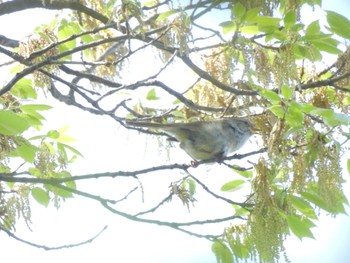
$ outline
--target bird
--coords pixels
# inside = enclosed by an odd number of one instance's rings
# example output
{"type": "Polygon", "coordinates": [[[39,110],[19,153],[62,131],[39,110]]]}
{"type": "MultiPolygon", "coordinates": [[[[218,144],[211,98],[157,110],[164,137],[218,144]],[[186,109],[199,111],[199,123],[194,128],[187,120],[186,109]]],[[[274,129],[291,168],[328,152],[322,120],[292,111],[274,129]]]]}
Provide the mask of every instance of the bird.
{"type": "Polygon", "coordinates": [[[255,131],[254,125],[246,119],[230,117],[218,120],[206,121],[198,121],[186,123],[171,123],[165,124],[150,122],[139,121],[130,119],[125,121],[128,126],[148,128],[162,131],[169,135],[174,137],[176,141],[180,142],[180,147],[191,157],[196,161],[207,161],[209,160],[218,161],[226,157],[230,154],[240,149],[255,131]]]}

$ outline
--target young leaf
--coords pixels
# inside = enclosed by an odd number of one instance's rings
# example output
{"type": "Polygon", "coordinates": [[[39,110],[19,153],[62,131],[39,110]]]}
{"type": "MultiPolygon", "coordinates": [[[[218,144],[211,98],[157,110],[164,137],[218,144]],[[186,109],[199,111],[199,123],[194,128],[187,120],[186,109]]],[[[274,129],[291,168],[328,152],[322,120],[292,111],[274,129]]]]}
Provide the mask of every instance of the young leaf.
{"type": "Polygon", "coordinates": [[[276,92],[269,90],[262,90],[261,92],[260,90],[260,95],[261,95],[269,100],[273,103],[277,103],[281,101],[282,100],[276,92]]]}
{"type": "Polygon", "coordinates": [[[255,22],[257,22],[259,26],[266,27],[274,27],[278,28],[281,20],[282,19],[274,17],[266,16],[258,16],[255,18],[255,22]]]}
{"type": "Polygon", "coordinates": [[[286,85],[283,85],[281,88],[281,93],[283,97],[287,100],[289,100],[291,97],[292,99],[293,93],[292,91],[291,88],[286,85]]]}
{"type": "Polygon", "coordinates": [[[288,122],[289,123],[293,126],[295,127],[296,126],[301,125],[304,119],[304,115],[303,114],[298,108],[294,107],[291,105],[288,109],[287,113],[286,113],[285,117],[288,122]]]}
{"type": "Polygon", "coordinates": [[[32,175],[36,176],[37,177],[41,177],[41,172],[38,168],[30,167],[29,169],[28,167],[28,172],[32,175]]]}
{"type": "Polygon", "coordinates": [[[243,16],[246,12],[246,8],[239,2],[234,5],[233,5],[232,9],[232,13],[234,17],[239,18],[243,17],[243,16]]]}
{"type": "Polygon", "coordinates": [[[228,191],[232,192],[238,190],[245,182],[246,181],[242,180],[237,179],[239,180],[234,180],[226,183],[221,187],[221,191],[228,191]]]}
{"type": "Polygon", "coordinates": [[[316,20],[309,24],[307,28],[306,29],[306,35],[319,35],[321,31],[320,29],[320,25],[318,20],[316,20]]]}
{"type": "MultiPolygon", "coordinates": [[[[55,194],[56,195],[57,195],[63,198],[69,198],[73,197],[73,193],[70,191],[54,186],[49,185],[45,185],[46,189],[55,194]]],[[[67,183],[66,184],[67,186],[67,183]]]]}
{"type": "Polygon", "coordinates": [[[47,137],[52,139],[56,139],[60,137],[60,133],[56,130],[51,130],[47,133],[47,137]]]}
{"type": "Polygon", "coordinates": [[[279,118],[284,118],[285,114],[285,109],[280,105],[274,105],[268,108],[272,113],[273,113],[279,118]]]}
{"type": "Polygon", "coordinates": [[[188,189],[189,193],[193,196],[195,194],[196,190],[196,184],[194,180],[190,178],[186,180],[186,181],[188,185],[188,189]]]}
{"type": "Polygon", "coordinates": [[[35,158],[36,153],[38,150],[38,148],[28,142],[23,142],[17,147],[17,151],[18,155],[24,159],[26,161],[30,163],[33,163],[35,158]]]}
{"type": "Polygon", "coordinates": [[[232,253],[230,250],[222,241],[217,240],[213,242],[212,247],[212,251],[215,255],[217,260],[217,262],[224,263],[230,263],[234,262],[232,253]]]}
{"type": "Polygon", "coordinates": [[[16,84],[12,87],[11,92],[14,96],[25,99],[31,98],[32,99],[36,99],[37,97],[37,93],[33,87],[32,84],[32,80],[30,79],[23,78],[16,82],[16,84]]]}
{"type": "Polygon", "coordinates": [[[42,188],[36,187],[31,189],[31,193],[34,199],[40,204],[46,207],[47,207],[50,201],[50,197],[48,193],[44,190],[42,188]]]}
{"type": "Polygon", "coordinates": [[[58,142],[60,143],[57,144],[59,148],[61,147],[67,149],[73,153],[81,157],[84,157],[78,150],[66,144],[58,142]]]}
{"type": "Polygon", "coordinates": [[[310,40],[310,44],[311,43],[320,50],[323,51],[327,52],[331,54],[335,54],[337,55],[342,53],[342,52],[338,47],[339,42],[338,41],[331,38],[327,38],[325,39],[318,39],[310,40]]]}
{"type": "Polygon", "coordinates": [[[350,39],[350,29],[349,31],[350,25],[350,21],[345,17],[335,12],[331,11],[327,11],[327,22],[328,22],[330,26],[330,30],[334,32],[336,34],[340,36],[345,38],[350,39]]]}
{"type": "Polygon", "coordinates": [[[55,140],[58,142],[63,143],[67,143],[74,142],[76,139],[68,135],[61,133],[60,133],[59,137],[55,140]]]}
{"type": "Polygon", "coordinates": [[[314,238],[314,237],[310,229],[311,228],[315,226],[312,222],[312,221],[309,220],[296,215],[288,215],[287,217],[287,221],[290,228],[294,235],[296,235],[300,240],[304,237],[314,238]]]}
{"type": "Polygon", "coordinates": [[[173,9],[171,10],[170,10],[160,14],[157,18],[156,21],[158,22],[164,20],[169,17],[169,16],[178,12],[178,11],[173,9]]]}
{"type": "Polygon", "coordinates": [[[253,171],[251,170],[246,170],[238,169],[241,167],[237,166],[232,168],[235,172],[236,173],[240,175],[245,178],[252,178],[253,174],[253,171]]]}
{"type": "Polygon", "coordinates": [[[288,28],[289,28],[295,24],[297,19],[296,14],[297,13],[293,10],[290,10],[285,16],[283,20],[284,22],[285,27],[288,28]]]}
{"type": "Polygon", "coordinates": [[[156,96],[156,93],[154,88],[152,89],[148,92],[148,93],[146,97],[147,100],[157,100],[160,98],[156,96]]]}
{"type": "Polygon", "coordinates": [[[0,134],[9,135],[14,135],[22,133],[30,127],[30,125],[28,121],[11,111],[6,111],[0,110],[0,134]]]}
{"type": "Polygon", "coordinates": [[[52,109],[52,106],[47,105],[43,104],[25,104],[27,105],[22,105],[21,104],[20,109],[27,112],[28,111],[41,111],[48,110],[52,109]]]}
{"type": "Polygon", "coordinates": [[[244,33],[245,34],[259,34],[257,33],[261,32],[258,26],[254,25],[247,25],[249,26],[244,26],[240,28],[240,32],[244,33]]]}
{"type": "Polygon", "coordinates": [[[235,211],[234,215],[237,216],[241,216],[248,215],[250,213],[249,210],[240,206],[236,205],[233,204],[232,207],[233,207],[235,211]]]}
{"type": "Polygon", "coordinates": [[[309,190],[310,191],[301,193],[302,197],[303,197],[308,201],[314,204],[320,208],[328,212],[333,213],[334,213],[333,209],[327,206],[327,205],[321,197],[321,196],[314,192],[315,191],[309,190]]]}
{"type": "Polygon", "coordinates": [[[308,202],[301,198],[296,196],[289,196],[289,200],[290,200],[294,208],[299,211],[306,216],[312,219],[317,219],[316,213],[315,212],[311,205],[308,202]]]}

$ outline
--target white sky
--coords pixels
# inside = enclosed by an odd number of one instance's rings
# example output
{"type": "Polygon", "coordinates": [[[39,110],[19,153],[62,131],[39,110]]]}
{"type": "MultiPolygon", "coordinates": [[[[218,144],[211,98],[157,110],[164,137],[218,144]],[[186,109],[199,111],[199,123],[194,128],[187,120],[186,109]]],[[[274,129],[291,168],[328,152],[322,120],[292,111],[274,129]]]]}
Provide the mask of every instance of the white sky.
{"type": "MultiPolygon", "coordinates": [[[[58,246],[82,241],[92,237],[108,224],[108,229],[92,243],[78,248],[55,251],[44,251],[20,243],[0,233],[1,259],[11,258],[11,262],[22,262],[29,259],[38,263],[79,262],[108,262],[179,263],[215,263],[215,258],[211,251],[211,243],[205,240],[192,237],[168,228],[132,222],[111,214],[97,204],[80,198],[65,201],[57,212],[54,208],[44,208],[38,205],[33,205],[33,232],[28,231],[26,226],[18,225],[16,234],[22,238],[40,244],[51,246],[58,246]]],[[[135,169],[139,167],[148,167],[162,163],[167,159],[155,160],[149,153],[158,151],[157,140],[152,137],[141,136],[136,133],[128,133],[111,120],[82,112],[74,108],[59,104],[52,110],[46,114],[48,129],[58,129],[66,125],[70,126],[69,134],[78,139],[74,146],[85,154],[85,159],[78,160],[72,167],[74,174],[135,169]],[[137,149],[141,145],[148,148],[144,151],[130,152],[129,149],[137,149]]],[[[287,241],[287,249],[288,255],[293,263],[320,262],[347,262],[348,247],[350,242],[350,221],[348,217],[340,216],[336,218],[323,217],[314,230],[316,240],[304,239],[302,243],[294,238],[287,241]]],[[[211,215],[222,212],[214,200],[209,200],[201,205],[190,213],[178,202],[172,203],[161,211],[171,218],[177,218],[200,215],[201,211],[210,210],[211,215]]],[[[17,26],[2,28],[0,33],[18,39],[28,34],[34,25],[39,22],[37,18],[45,19],[44,13],[37,10],[29,10],[28,21],[17,26]]],[[[118,187],[125,181],[113,180],[97,180],[87,185],[83,189],[122,196],[129,190],[118,187]]],[[[164,189],[164,193],[151,195],[146,193],[146,202],[155,202],[166,195],[168,176],[174,176],[175,180],[181,177],[166,172],[166,177],[161,173],[150,175],[144,187],[150,187],[157,177],[157,189],[164,189]]],[[[207,174],[200,177],[208,181],[213,188],[220,187],[220,171],[219,165],[213,165],[192,171],[196,174],[207,174]]],[[[339,1],[324,1],[324,9],[331,9],[347,15],[345,11],[350,10],[350,3],[345,0],[339,1]]],[[[189,162],[188,157],[184,152],[171,148],[171,162],[189,162]]],[[[17,25],[18,13],[0,17],[0,24],[17,25]]],[[[127,202],[128,205],[139,206],[141,196],[134,196],[133,203],[127,202]]]]}

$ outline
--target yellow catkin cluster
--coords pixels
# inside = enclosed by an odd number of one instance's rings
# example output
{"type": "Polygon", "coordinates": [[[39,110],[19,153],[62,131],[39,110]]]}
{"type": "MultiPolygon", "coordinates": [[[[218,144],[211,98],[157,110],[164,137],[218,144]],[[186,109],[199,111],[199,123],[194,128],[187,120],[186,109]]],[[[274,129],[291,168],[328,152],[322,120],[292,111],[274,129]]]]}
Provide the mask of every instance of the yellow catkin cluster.
{"type": "MultiPolygon", "coordinates": [[[[41,34],[34,35],[30,37],[27,41],[20,43],[18,53],[24,57],[29,58],[32,53],[39,51],[45,48],[51,44],[57,42],[57,38],[54,32],[49,29],[50,28],[45,28],[41,34]]],[[[46,75],[36,70],[33,74],[33,79],[36,87],[50,87],[50,78],[46,75]]],[[[31,63],[34,64],[42,61],[49,57],[50,57],[59,53],[57,46],[49,49],[43,54],[32,59],[31,63]]],[[[41,68],[50,73],[54,73],[58,71],[58,66],[53,64],[48,64],[41,68]]]]}
{"type": "Polygon", "coordinates": [[[271,77],[272,67],[270,59],[268,50],[260,47],[256,47],[254,55],[254,60],[256,71],[256,75],[259,80],[265,87],[269,87],[269,86],[271,82],[271,77]]]}
{"type": "Polygon", "coordinates": [[[318,152],[319,157],[316,162],[315,168],[316,172],[317,183],[319,194],[325,202],[328,208],[339,207],[343,201],[342,190],[341,186],[343,182],[339,160],[340,162],[340,153],[338,148],[334,145],[328,146],[324,145],[320,145],[318,152]]]}
{"type": "Polygon", "coordinates": [[[293,49],[293,45],[283,45],[279,50],[279,52],[275,52],[272,59],[272,69],[275,85],[276,87],[280,87],[283,85],[290,85],[294,83],[294,81],[296,81],[298,77],[297,67],[295,63],[295,59],[293,49]]]}
{"type": "MultiPolygon", "coordinates": [[[[101,22],[93,18],[92,16],[84,14],[84,13],[77,12],[75,13],[77,17],[77,18],[81,25],[83,25],[86,30],[91,30],[101,25],[101,22]]],[[[99,13],[104,14],[107,9],[105,7],[105,2],[104,4],[102,0],[79,0],[79,1],[82,5],[87,6],[92,9],[99,13]]]]}
{"type": "Polygon", "coordinates": [[[326,87],[321,87],[323,88],[318,88],[313,91],[312,101],[312,105],[319,108],[331,108],[328,92],[326,87]]]}
{"type": "MultiPolygon", "coordinates": [[[[350,48],[348,48],[347,51],[340,55],[335,65],[335,66],[339,71],[339,72],[341,75],[349,72],[350,70],[350,48]]],[[[350,85],[350,77],[348,77],[343,79],[337,83],[338,85],[343,86],[350,85]]]]}
{"type": "MultiPolygon", "coordinates": [[[[208,82],[202,81],[194,86],[188,93],[188,95],[194,102],[204,106],[225,108],[230,106],[232,98],[229,93],[219,88],[208,82]]],[[[205,70],[214,78],[225,84],[230,85],[231,67],[231,59],[224,50],[218,49],[213,50],[211,55],[209,55],[205,61],[205,70]]]]}
{"type": "Polygon", "coordinates": [[[256,166],[255,165],[256,176],[253,182],[255,206],[249,218],[248,223],[250,230],[251,237],[254,243],[254,247],[260,259],[267,262],[278,262],[278,255],[284,250],[283,243],[286,235],[287,223],[285,219],[280,212],[281,207],[278,202],[274,192],[271,186],[271,173],[267,166],[266,162],[262,157],[256,166]]]}

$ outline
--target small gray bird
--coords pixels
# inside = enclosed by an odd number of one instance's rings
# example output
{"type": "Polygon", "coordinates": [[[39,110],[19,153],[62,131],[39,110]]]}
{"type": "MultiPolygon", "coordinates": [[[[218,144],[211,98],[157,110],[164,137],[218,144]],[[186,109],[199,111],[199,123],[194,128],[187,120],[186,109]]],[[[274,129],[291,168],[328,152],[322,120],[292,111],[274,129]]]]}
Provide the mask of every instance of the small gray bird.
{"type": "Polygon", "coordinates": [[[194,160],[219,160],[240,149],[253,133],[254,129],[253,125],[247,120],[239,118],[229,118],[213,121],[202,121],[187,123],[162,124],[129,120],[125,121],[127,125],[138,127],[143,127],[161,130],[175,138],[180,143],[180,147],[190,155],[194,160]]]}

